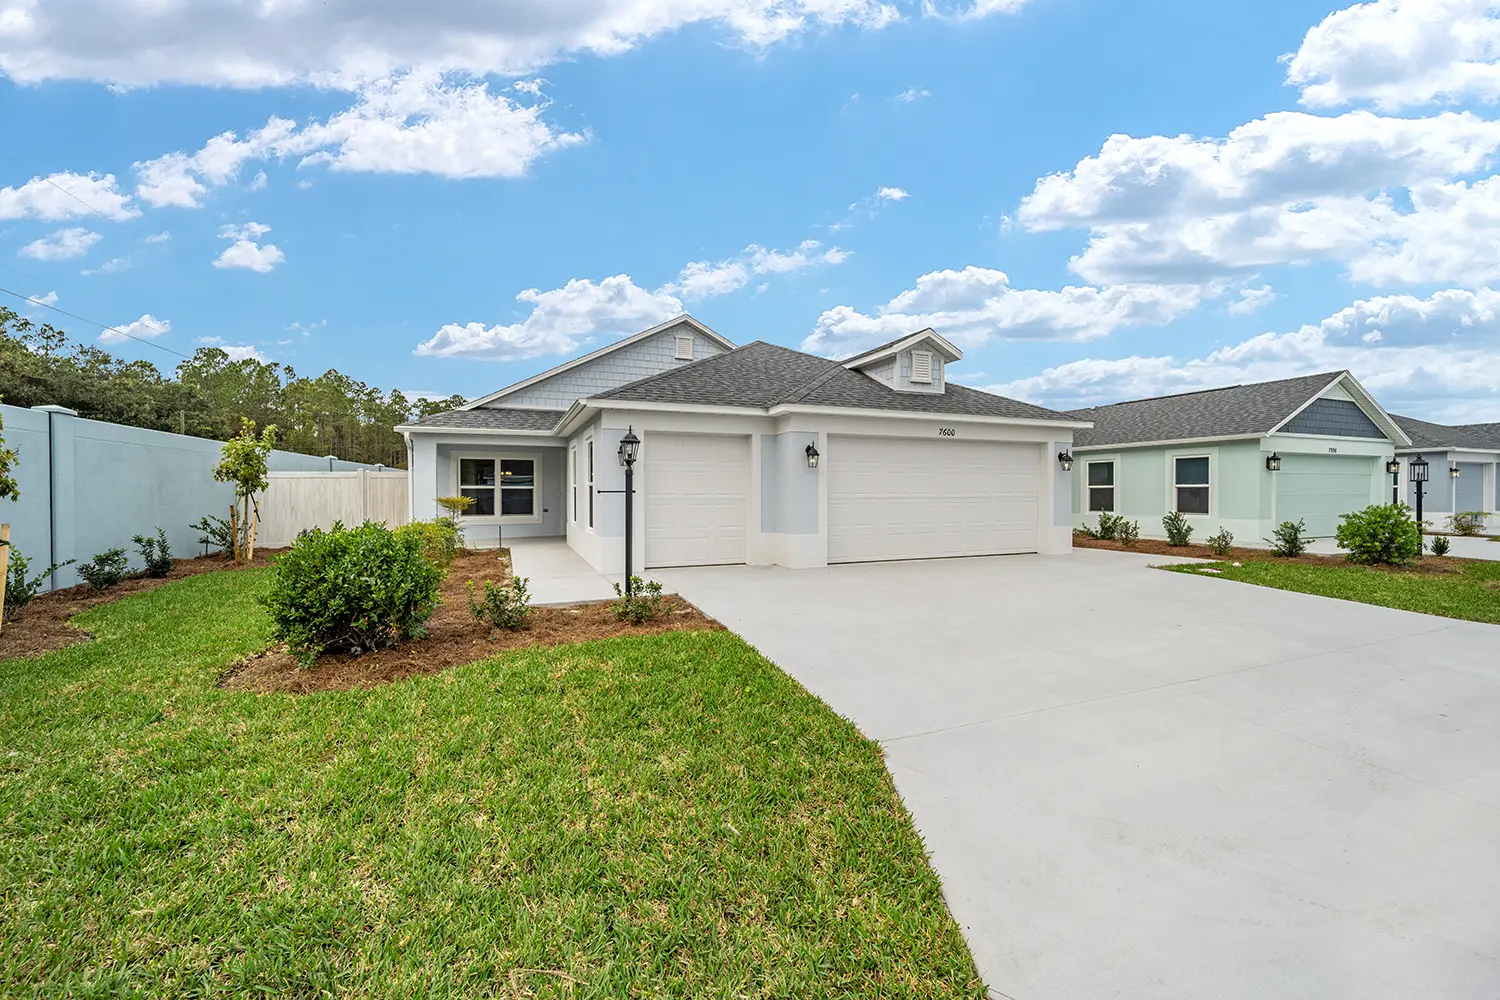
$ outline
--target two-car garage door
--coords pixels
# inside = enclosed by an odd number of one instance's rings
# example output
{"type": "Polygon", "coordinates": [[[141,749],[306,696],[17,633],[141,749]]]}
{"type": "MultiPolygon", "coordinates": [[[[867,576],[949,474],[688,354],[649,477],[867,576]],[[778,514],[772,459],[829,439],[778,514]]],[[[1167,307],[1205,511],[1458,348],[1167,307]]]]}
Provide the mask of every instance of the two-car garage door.
{"type": "Polygon", "coordinates": [[[832,563],[1034,552],[1038,546],[1040,456],[1036,445],[956,440],[833,436],[828,443],[828,561],[832,563]]]}

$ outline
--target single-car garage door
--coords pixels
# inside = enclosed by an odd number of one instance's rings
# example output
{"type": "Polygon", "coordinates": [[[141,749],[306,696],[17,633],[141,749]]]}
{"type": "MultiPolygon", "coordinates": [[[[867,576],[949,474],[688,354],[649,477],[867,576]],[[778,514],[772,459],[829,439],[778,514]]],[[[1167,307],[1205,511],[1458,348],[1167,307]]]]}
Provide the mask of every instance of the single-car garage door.
{"type": "Polygon", "coordinates": [[[1374,459],[1366,457],[1326,455],[1288,455],[1283,458],[1277,481],[1276,522],[1305,520],[1308,535],[1315,537],[1333,537],[1343,514],[1362,509],[1372,503],[1372,477],[1375,471],[1374,459]]]}
{"type": "Polygon", "coordinates": [[[644,443],[645,545],[645,567],[733,564],[745,562],[749,451],[748,437],[651,433],[644,443]]]}
{"type": "Polygon", "coordinates": [[[1036,445],[927,439],[832,436],[828,446],[828,499],[829,563],[1035,552],[1038,544],[1039,451],[1036,445]]]}

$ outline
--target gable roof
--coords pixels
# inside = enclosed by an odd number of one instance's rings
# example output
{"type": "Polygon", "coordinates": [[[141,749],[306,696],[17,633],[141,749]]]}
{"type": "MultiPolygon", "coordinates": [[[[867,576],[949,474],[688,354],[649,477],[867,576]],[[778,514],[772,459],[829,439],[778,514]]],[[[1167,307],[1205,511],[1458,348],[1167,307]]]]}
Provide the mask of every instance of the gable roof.
{"type": "Polygon", "coordinates": [[[1392,418],[1410,437],[1413,447],[1432,449],[1457,449],[1500,450],[1500,423],[1456,425],[1444,425],[1393,414],[1392,418]]]}
{"type": "Polygon", "coordinates": [[[424,417],[411,424],[402,425],[398,430],[419,427],[425,430],[437,429],[472,430],[501,430],[531,432],[551,432],[566,411],[551,409],[514,408],[482,408],[478,409],[459,409],[441,412],[424,417]]]}
{"type": "Polygon", "coordinates": [[[570,370],[642,341],[679,325],[691,327],[693,331],[710,339],[727,351],[735,350],[734,343],[689,315],[684,313],[641,332],[620,340],[499,390],[466,402],[461,409],[470,410],[484,406],[570,370]]]}
{"type": "MultiPolygon", "coordinates": [[[[1083,448],[1113,445],[1266,435],[1277,431],[1337,382],[1347,380],[1384,417],[1383,411],[1346,370],[1125,402],[1104,406],[1067,411],[1070,416],[1094,422],[1094,428],[1076,433],[1075,446],[1083,448]]],[[[1382,430],[1397,440],[1405,435],[1387,416],[1382,430]]]]}
{"type": "Polygon", "coordinates": [[[904,393],[866,375],[848,369],[845,362],[833,361],[759,340],[725,354],[697,361],[596,395],[594,399],[767,409],[782,405],[813,406],[996,417],[1073,423],[1067,415],[1027,403],[949,383],[946,393],[904,393]]]}
{"type": "Polygon", "coordinates": [[[962,353],[957,347],[930,328],[926,328],[913,334],[906,335],[840,362],[847,368],[854,369],[867,367],[899,352],[924,340],[930,340],[948,362],[955,362],[962,359],[962,353]]]}

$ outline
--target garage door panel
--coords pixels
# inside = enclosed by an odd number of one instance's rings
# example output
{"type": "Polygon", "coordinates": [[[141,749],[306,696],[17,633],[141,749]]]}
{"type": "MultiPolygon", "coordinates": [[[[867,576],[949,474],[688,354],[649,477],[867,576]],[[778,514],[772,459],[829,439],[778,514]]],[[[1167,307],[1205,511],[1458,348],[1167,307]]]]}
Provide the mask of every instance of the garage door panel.
{"type": "Polygon", "coordinates": [[[985,442],[837,437],[829,441],[829,562],[846,562],[1028,552],[1036,550],[1039,503],[1039,456],[1035,446],[985,442]]]}
{"type": "Polygon", "coordinates": [[[646,555],[646,567],[731,564],[744,562],[747,512],[749,445],[745,437],[652,434],[646,443],[644,472],[646,555]]]}
{"type": "Polygon", "coordinates": [[[1354,456],[1290,455],[1283,458],[1281,471],[1277,473],[1277,522],[1305,520],[1309,536],[1317,537],[1333,537],[1343,514],[1362,509],[1371,503],[1374,459],[1354,456]]]}

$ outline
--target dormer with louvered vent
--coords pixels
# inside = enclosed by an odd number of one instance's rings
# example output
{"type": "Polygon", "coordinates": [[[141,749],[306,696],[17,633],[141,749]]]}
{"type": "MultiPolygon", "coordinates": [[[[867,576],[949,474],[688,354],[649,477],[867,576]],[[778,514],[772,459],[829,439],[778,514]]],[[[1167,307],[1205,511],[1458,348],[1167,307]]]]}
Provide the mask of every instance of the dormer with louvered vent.
{"type": "Polygon", "coordinates": [[[946,391],[946,366],[961,359],[963,354],[952,344],[929,328],[869,351],[844,362],[846,368],[858,371],[899,391],[943,395],[946,391]]]}

